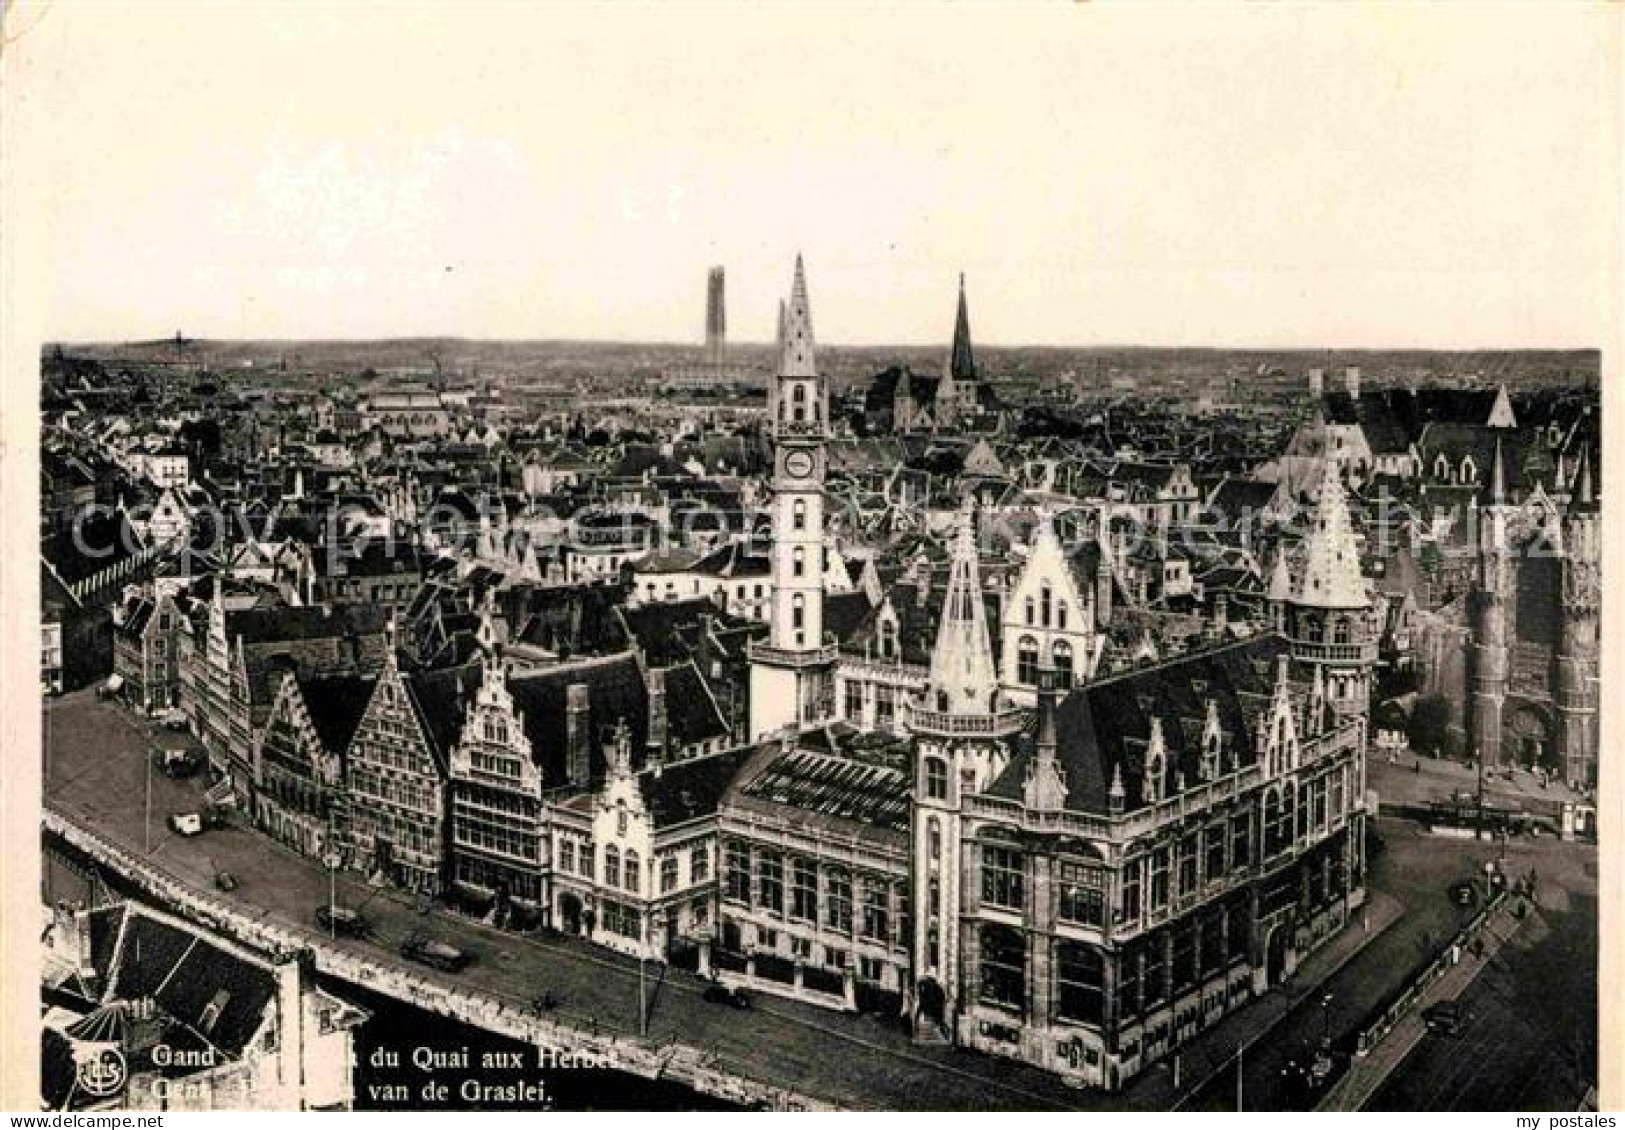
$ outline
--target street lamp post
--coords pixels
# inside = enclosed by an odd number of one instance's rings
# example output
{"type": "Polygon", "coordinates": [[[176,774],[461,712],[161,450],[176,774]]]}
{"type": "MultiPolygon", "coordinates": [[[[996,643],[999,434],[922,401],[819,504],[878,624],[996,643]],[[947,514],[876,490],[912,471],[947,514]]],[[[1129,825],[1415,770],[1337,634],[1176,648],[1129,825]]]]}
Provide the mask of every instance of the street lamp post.
{"type": "Polygon", "coordinates": [[[144,852],[149,855],[151,851],[151,812],[152,790],[152,759],[151,750],[144,751],[145,767],[144,796],[144,852]]]}

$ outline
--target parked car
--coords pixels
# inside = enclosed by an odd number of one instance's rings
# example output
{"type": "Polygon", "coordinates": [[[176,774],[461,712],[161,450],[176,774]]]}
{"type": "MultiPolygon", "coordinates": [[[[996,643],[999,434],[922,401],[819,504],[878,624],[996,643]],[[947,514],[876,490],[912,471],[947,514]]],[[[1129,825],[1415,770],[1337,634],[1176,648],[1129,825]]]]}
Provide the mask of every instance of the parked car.
{"type": "Polygon", "coordinates": [[[190,837],[199,835],[204,831],[205,825],[203,816],[195,812],[187,813],[171,814],[168,819],[168,825],[176,833],[181,836],[190,837]]]}
{"type": "Polygon", "coordinates": [[[353,909],[340,905],[329,906],[325,904],[316,909],[315,918],[320,927],[337,935],[356,937],[365,935],[368,929],[368,924],[363,916],[353,909]]]}
{"type": "Polygon", "coordinates": [[[420,931],[412,931],[401,943],[400,952],[405,958],[448,972],[458,972],[473,961],[470,955],[444,942],[432,938],[420,931]]]}
{"type": "Polygon", "coordinates": [[[724,1004],[737,1009],[746,1010],[751,1007],[750,995],[741,987],[730,988],[718,981],[708,985],[703,994],[703,999],[711,1003],[724,1004]]]}
{"type": "Polygon", "coordinates": [[[1428,1031],[1446,1035],[1454,1035],[1462,1029],[1470,1017],[1459,1001],[1451,1000],[1438,1002],[1423,1010],[1421,1014],[1428,1031]]]}
{"type": "Polygon", "coordinates": [[[1468,907],[1476,905],[1479,899],[1479,892],[1476,882],[1469,880],[1461,880],[1451,885],[1449,889],[1449,895],[1452,901],[1461,906],[1468,907]]]}
{"type": "Polygon", "coordinates": [[[162,771],[171,778],[180,779],[192,776],[201,768],[201,760],[184,748],[161,748],[157,753],[162,771]]]}

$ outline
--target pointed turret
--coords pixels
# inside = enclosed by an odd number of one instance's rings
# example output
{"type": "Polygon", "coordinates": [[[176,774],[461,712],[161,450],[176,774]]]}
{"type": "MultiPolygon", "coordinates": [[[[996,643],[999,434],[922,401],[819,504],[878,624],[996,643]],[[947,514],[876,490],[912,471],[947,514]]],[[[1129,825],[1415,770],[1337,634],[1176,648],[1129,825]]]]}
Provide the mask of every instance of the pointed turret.
{"type": "Polygon", "coordinates": [[[973,509],[967,504],[953,549],[949,582],[931,666],[929,688],[933,709],[954,714],[992,714],[998,681],[982,599],[973,509]]]}
{"type": "Polygon", "coordinates": [[[1037,811],[1057,812],[1064,807],[1067,789],[1059,765],[1056,723],[1057,671],[1045,667],[1038,672],[1038,725],[1033,764],[1024,785],[1024,800],[1027,807],[1037,811]]]}
{"type": "Polygon", "coordinates": [[[1119,760],[1114,767],[1112,780],[1108,792],[1108,808],[1111,813],[1120,813],[1124,810],[1126,803],[1126,789],[1122,773],[1122,764],[1119,760]]]}
{"type": "Polygon", "coordinates": [[[802,258],[798,252],[795,264],[791,296],[784,312],[779,370],[780,376],[813,378],[817,376],[814,353],[815,343],[805,273],[802,258]]]}
{"type": "Polygon", "coordinates": [[[1328,461],[1320,483],[1304,568],[1292,603],[1301,607],[1329,609],[1362,609],[1369,606],[1369,598],[1361,571],[1358,548],[1350,519],[1346,496],[1334,464],[1328,461]]]}
{"type": "Polygon", "coordinates": [[[1589,447],[1582,452],[1574,503],[1577,508],[1589,510],[1596,508],[1592,466],[1589,447]]]}

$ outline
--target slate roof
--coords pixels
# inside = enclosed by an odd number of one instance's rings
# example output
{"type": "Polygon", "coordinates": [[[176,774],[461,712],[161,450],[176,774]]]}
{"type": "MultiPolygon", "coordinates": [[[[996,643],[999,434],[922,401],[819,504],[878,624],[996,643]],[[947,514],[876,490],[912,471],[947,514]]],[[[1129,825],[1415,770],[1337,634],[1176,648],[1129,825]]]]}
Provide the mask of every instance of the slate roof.
{"type": "Polygon", "coordinates": [[[747,746],[644,770],[637,778],[639,789],[656,828],[669,827],[715,813],[727,791],[755,750],[747,746]]]}
{"type": "MultiPolygon", "coordinates": [[[[1254,727],[1259,711],[1267,705],[1274,688],[1277,656],[1290,653],[1285,637],[1270,633],[1103,679],[1072,691],[1057,706],[1058,753],[1068,788],[1067,809],[1104,814],[1113,771],[1120,765],[1127,794],[1126,812],[1145,806],[1142,787],[1145,750],[1153,714],[1161,718],[1168,755],[1168,793],[1182,770],[1188,782],[1198,780],[1199,739],[1209,697],[1217,701],[1221,727],[1243,765],[1256,760],[1254,727]],[[1193,737],[1189,721],[1198,723],[1193,737]]],[[[1021,748],[987,791],[994,796],[1020,800],[1032,754],[1021,748]]],[[[1308,682],[1308,672],[1295,669],[1289,677],[1295,682],[1308,682]]]]}
{"type": "MultiPolygon", "coordinates": [[[[238,1057],[263,1020],[265,1008],[275,995],[275,980],[269,971],[212,945],[206,938],[131,909],[119,939],[118,980],[108,994],[114,999],[131,1000],[152,997],[163,1012],[206,1036],[212,1044],[231,1057],[238,1057]],[[212,1004],[218,1006],[218,1016],[211,1025],[204,1022],[204,1013],[212,1004]]],[[[109,969],[98,968],[104,980],[109,969]]]]}
{"type": "Polygon", "coordinates": [[[346,751],[371,698],[376,682],[375,678],[337,677],[313,677],[299,680],[299,689],[312,722],[325,749],[332,753],[341,754],[346,751]]]}
{"type": "MultiPolygon", "coordinates": [[[[585,784],[568,780],[567,721],[567,688],[575,683],[588,686],[588,724],[591,778],[598,781],[607,773],[607,755],[617,724],[624,719],[630,732],[634,764],[638,764],[645,754],[648,729],[648,691],[635,659],[628,656],[603,662],[573,665],[556,669],[510,676],[506,683],[516,709],[522,714],[525,733],[531,744],[533,760],[542,771],[544,787],[554,788],[567,784],[585,784]]],[[[668,713],[670,717],[670,695],[668,691],[668,713]]]]}
{"type": "Polygon", "coordinates": [[[72,585],[114,567],[147,547],[123,513],[91,512],[74,526],[41,539],[41,556],[56,572],[65,584],[72,585]]]}

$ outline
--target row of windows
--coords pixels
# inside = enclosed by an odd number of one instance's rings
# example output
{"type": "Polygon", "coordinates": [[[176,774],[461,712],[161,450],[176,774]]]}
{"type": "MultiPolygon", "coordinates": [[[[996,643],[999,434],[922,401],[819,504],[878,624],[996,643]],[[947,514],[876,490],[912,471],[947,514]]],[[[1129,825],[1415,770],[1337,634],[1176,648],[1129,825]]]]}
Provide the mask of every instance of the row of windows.
{"type": "MultiPolygon", "coordinates": [[[[1037,686],[1040,651],[1038,641],[1030,636],[1022,636],[1017,644],[1017,681],[1024,685],[1037,686]]],[[[1061,688],[1071,686],[1073,671],[1073,648],[1067,640],[1054,640],[1050,650],[1050,665],[1058,671],[1061,688]]]]}
{"type": "MultiPolygon", "coordinates": [[[[727,900],[785,915],[791,919],[816,924],[845,935],[854,930],[854,880],[847,868],[819,865],[813,860],[792,856],[787,874],[782,853],[759,849],[753,859],[749,846],[735,841],[724,845],[724,896],[727,900]],[[785,883],[788,876],[788,904],[785,883]]],[[[856,925],[861,938],[887,941],[892,921],[890,910],[891,884],[882,878],[859,877],[856,925]]]]}
{"type": "Polygon", "coordinates": [[[1041,585],[1036,604],[1034,597],[1030,595],[1024,599],[1024,623],[1028,626],[1052,627],[1058,630],[1067,630],[1069,621],[1069,604],[1064,600],[1053,600],[1051,587],[1046,583],[1041,585]]]}

